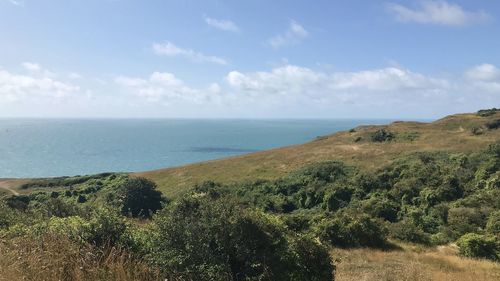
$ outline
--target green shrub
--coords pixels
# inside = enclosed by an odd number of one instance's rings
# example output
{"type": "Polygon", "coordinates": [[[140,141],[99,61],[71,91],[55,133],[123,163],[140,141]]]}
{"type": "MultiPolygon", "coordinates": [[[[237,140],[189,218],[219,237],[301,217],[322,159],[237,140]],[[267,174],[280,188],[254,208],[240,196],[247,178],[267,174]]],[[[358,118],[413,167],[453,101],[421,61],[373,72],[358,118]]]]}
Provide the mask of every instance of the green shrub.
{"type": "Polygon", "coordinates": [[[493,115],[497,112],[500,112],[500,109],[494,108],[490,108],[492,109],[486,109],[480,110],[477,112],[477,116],[478,115],[482,117],[487,117],[493,115]]]}
{"type": "Polygon", "coordinates": [[[87,241],[92,244],[98,246],[107,245],[105,246],[113,245],[117,244],[120,240],[122,235],[125,231],[127,226],[126,220],[116,211],[105,208],[101,208],[93,212],[90,218],[88,221],[91,229],[89,234],[90,234],[87,241]]]}
{"type": "Polygon", "coordinates": [[[488,122],[484,125],[490,130],[498,129],[500,126],[500,119],[497,119],[490,122],[488,122]]]}
{"type": "Polygon", "coordinates": [[[478,232],[485,226],[486,222],[484,215],[477,209],[473,208],[461,207],[456,208],[451,208],[448,212],[447,225],[453,240],[467,233],[478,232]]]}
{"type": "Polygon", "coordinates": [[[38,211],[42,211],[47,217],[57,216],[55,217],[65,217],[79,215],[83,212],[75,203],[62,200],[59,198],[52,198],[52,197],[48,200],[38,208],[38,211]]]}
{"type": "Polygon", "coordinates": [[[390,229],[391,236],[396,239],[403,241],[415,243],[426,244],[430,244],[430,236],[426,233],[420,228],[412,221],[408,219],[405,219],[399,222],[391,224],[390,229]]]}
{"type": "Polygon", "coordinates": [[[325,205],[325,209],[329,211],[335,211],[339,209],[347,206],[350,202],[353,191],[352,189],[343,185],[334,185],[330,188],[328,188],[328,192],[325,196],[323,201],[325,205]]]}
{"type": "Polygon", "coordinates": [[[374,194],[371,198],[363,202],[363,210],[367,213],[374,217],[379,217],[391,222],[395,222],[397,220],[398,214],[400,208],[398,203],[390,199],[386,196],[377,194],[374,194]]]}
{"type": "Polygon", "coordinates": [[[122,214],[134,217],[150,217],[153,213],[162,208],[162,204],[166,201],[161,192],[156,190],[156,184],[148,179],[142,178],[137,178],[128,178],[119,188],[119,196],[121,204],[122,204],[121,209],[122,214]]]}
{"type": "Polygon", "coordinates": [[[79,203],[83,203],[87,202],[87,199],[85,195],[80,194],[79,196],[78,194],[77,202],[79,203]]]}
{"type": "Polygon", "coordinates": [[[154,218],[155,227],[148,255],[152,262],[171,278],[181,278],[193,280],[331,280],[333,268],[328,258],[328,251],[317,244],[312,240],[305,238],[296,239],[288,235],[286,230],[276,219],[258,212],[246,211],[229,199],[225,198],[217,199],[210,199],[205,196],[196,195],[198,197],[186,197],[163,210],[154,218]]]}
{"type": "Polygon", "coordinates": [[[467,257],[478,258],[482,258],[494,260],[499,260],[500,248],[499,242],[497,241],[494,236],[482,235],[474,233],[469,233],[464,235],[456,242],[459,247],[459,251],[460,255],[467,257]]]}
{"type": "Polygon", "coordinates": [[[483,128],[482,128],[478,126],[475,126],[471,128],[471,134],[474,135],[480,135],[484,133],[483,128]]]}
{"type": "Polygon", "coordinates": [[[11,208],[2,200],[0,202],[0,230],[4,228],[8,228],[9,226],[13,225],[17,222],[19,214],[17,214],[16,210],[15,210],[11,208]]]}
{"type": "Polygon", "coordinates": [[[500,237],[500,210],[498,210],[496,211],[491,213],[489,216],[486,226],[486,231],[491,234],[496,235],[499,239],[500,237]]]}
{"type": "Polygon", "coordinates": [[[391,132],[384,129],[380,129],[371,135],[371,138],[372,142],[384,142],[393,140],[395,138],[395,134],[391,132]]]}
{"type": "Polygon", "coordinates": [[[6,199],[6,204],[11,208],[19,210],[26,210],[31,200],[29,196],[25,195],[15,195],[11,196],[6,199]]]}
{"type": "Polygon", "coordinates": [[[343,247],[385,247],[387,244],[386,237],[387,231],[381,223],[368,215],[356,213],[341,212],[334,215],[330,218],[325,219],[318,224],[317,229],[317,234],[321,241],[334,246],[343,247]]]}

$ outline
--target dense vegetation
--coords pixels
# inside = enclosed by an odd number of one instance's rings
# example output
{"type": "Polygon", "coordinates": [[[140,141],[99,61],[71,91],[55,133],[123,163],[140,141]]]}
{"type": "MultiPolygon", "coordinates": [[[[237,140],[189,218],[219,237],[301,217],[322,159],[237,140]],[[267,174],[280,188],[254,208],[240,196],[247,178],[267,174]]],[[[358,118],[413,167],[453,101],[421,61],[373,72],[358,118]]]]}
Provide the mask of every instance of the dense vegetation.
{"type": "MultiPolygon", "coordinates": [[[[0,201],[0,251],[6,255],[0,262],[0,273],[8,275],[8,269],[13,268],[12,279],[21,277],[17,273],[23,272],[23,279],[100,280],[259,280],[332,280],[336,269],[329,249],[364,248],[389,249],[397,247],[398,241],[426,246],[456,243],[462,256],[500,261],[500,141],[480,151],[461,153],[439,151],[402,154],[391,162],[373,170],[362,169],[339,161],[324,161],[311,164],[274,180],[251,180],[225,184],[207,180],[176,198],[164,198],[153,181],[124,174],[109,173],[96,175],[33,180],[21,186],[22,195],[5,195],[0,201]],[[48,272],[45,278],[33,272],[48,272]]],[[[380,128],[370,135],[370,141],[378,144],[416,140],[421,136],[416,132],[394,132],[380,128]]],[[[481,116],[492,116],[491,110],[477,113],[481,116]]],[[[496,130],[495,126],[485,125],[484,130],[496,130]]]]}

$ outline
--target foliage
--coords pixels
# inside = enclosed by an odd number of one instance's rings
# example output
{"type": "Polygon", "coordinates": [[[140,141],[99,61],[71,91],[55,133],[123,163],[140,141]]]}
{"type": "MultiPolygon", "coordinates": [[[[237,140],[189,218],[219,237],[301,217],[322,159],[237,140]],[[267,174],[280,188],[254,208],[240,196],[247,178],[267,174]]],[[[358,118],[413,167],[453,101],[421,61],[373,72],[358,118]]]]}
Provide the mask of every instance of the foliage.
{"type": "Polygon", "coordinates": [[[379,221],[376,220],[365,214],[342,212],[325,219],[318,225],[317,234],[321,241],[335,246],[344,247],[384,247],[387,245],[386,240],[386,230],[379,221]]]}
{"type": "Polygon", "coordinates": [[[482,117],[487,117],[496,114],[498,112],[500,112],[500,109],[494,108],[490,108],[492,109],[483,109],[478,111],[477,114],[478,115],[482,117]]]}
{"type": "Polygon", "coordinates": [[[405,219],[391,225],[390,233],[393,238],[403,241],[417,243],[426,244],[430,244],[430,235],[425,232],[410,219],[405,219]]]}
{"type": "Polygon", "coordinates": [[[395,134],[391,132],[384,129],[379,129],[371,135],[371,138],[372,142],[384,142],[393,140],[395,138],[395,134]]]}
{"type": "Polygon", "coordinates": [[[21,185],[20,188],[23,189],[37,188],[48,187],[67,187],[75,185],[84,183],[91,180],[97,180],[101,179],[106,178],[113,175],[112,173],[101,173],[101,174],[82,176],[65,177],[61,177],[45,179],[32,180],[28,182],[21,185]]]}
{"type": "Polygon", "coordinates": [[[500,254],[500,246],[499,241],[496,240],[494,236],[482,235],[474,233],[469,233],[464,235],[456,242],[459,247],[460,253],[462,256],[476,258],[484,258],[494,260],[499,260],[500,254]]]}
{"type": "Polygon", "coordinates": [[[284,227],[272,217],[264,215],[260,212],[246,211],[238,207],[234,201],[226,198],[214,199],[204,195],[197,195],[184,198],[163,211],[155,217],[156,226],[154,233],[149,256],[158,267],[165,273],[188,279],[203,280],[255,280],[259,279],[288,280],[326,280],[332,277],[333,268],[328,258],[328,252],[314,241],[304,237],[298,238],[288,235],[284,227]]]}
{"type": "Polygon", "coordinates": [[[493,235],[496,235],[500,240],[500,210],[498,210],[496,211],[491,213],[489,216],[486,226],[486,231],[489,233],[493,235]]]}
{"type": "Polygon", "coordinates": [[[148,179],[142,178],[129,178],[119,187],[118,196],[122,205],[121,210],[122,214],[134,217],[150,217],[153,213],[162,208],[162,204],[166,201],[160,192],[156,190],[156,184],[148,179]]]}
{"type": "Polygon", "coordinates": [[[500,119],[496,119],[490,122],[488,122],[484,125],[490,130],[497,129],[500,127],[500,119]]]}

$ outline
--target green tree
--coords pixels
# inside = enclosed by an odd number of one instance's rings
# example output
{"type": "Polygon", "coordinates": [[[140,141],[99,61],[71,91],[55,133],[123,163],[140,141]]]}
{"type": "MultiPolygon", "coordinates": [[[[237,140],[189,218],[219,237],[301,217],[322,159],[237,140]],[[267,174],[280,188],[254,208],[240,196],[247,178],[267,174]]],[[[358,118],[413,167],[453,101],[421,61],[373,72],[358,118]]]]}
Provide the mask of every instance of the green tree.
{"type": "Polygon", "coordinates": [[[122,205],[121,210],[122,214],[126,215],[130,215],[134,217],[150,217],[153,213],[162,208],[162,205],[166,200],[160,191],[156,190],[156,184],[148,179],[132,177],[126,180],[119,188],[119,196],[122,205]]]}

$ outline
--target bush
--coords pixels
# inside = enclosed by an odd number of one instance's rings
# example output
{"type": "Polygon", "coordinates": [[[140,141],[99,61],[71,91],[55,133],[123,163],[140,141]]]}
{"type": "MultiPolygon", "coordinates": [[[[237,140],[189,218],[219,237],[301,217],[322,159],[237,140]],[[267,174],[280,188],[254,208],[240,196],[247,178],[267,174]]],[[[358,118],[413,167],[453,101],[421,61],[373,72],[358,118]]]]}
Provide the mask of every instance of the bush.
{"type": "Polygon", "coordinates": [[[399,208],[400,208],[398,203],[392,200],[385,196],[379,196],[374,196],[367,200],[363,202],[363,210],[372,216],[382,218],[386,220],[394,223],[397,219],[399,208]]]}
{"type": "Polygon", "coordinates": [[[15,210],[11,208],[2,200],[1,202],[0,200],[0,230],[3,228],[7,228],[12,225],[13,225],[17,222],[18,218],[18,214],[17,214],[16,210],[15,210]]]}
{"type": "Polygon", "coordinates": [[[87,202],[87,199],[85,195],[80,194],[79,196],[78,194],[77,202],[79,203],[83,203],[87,202]]]}
{"type": "Polygon", "coordinates": [[[487,117],[493,115],[497,112],[500,112],[500,109],[494,108],[490,108],[492,109],[486,109],[480,110],[477,112],[477,116],[478,115],[482,117],[487,117]]]}
{"type": "Polygon", "coordinates": [[[408,242],[424,244],[430,244],[430,238],[429,234],[425,233],[422,229],[415,225],[410,219],[405,219],[401,221],[393,224],[392,224],[390,228],[391,234],[392,237],[399,240],[408,242]]]}
{"type": "Polygon", "coordinates": [[[483,129],[481,127],[475,126],[471,128],[471,131],[472,135],[480,135],[484,133],[483,129]]]}
{"type": "Polygon", "coordinates": [[[479,210],[474,208],[459,207],[457,208],[451,208],[448,213],[448,217],[447,221],[448,225],[448,229],[451,231],[450,235],[455,239],[467,233],[474,232],[479,232],[479,230],[485,226],[485,218],[483,214],[479,210]]]}
{"type": "Polygon", "coordinates": [[[469,233],[464,235],[456,242],[459,247],[459,251],[460,255],[467,257],[478,258],[484,258],[497,261],[499,260],[500,248],[499,244],[496,240],[494,236],[482,235],[474,233],[469,233]]]}
{"type": "Polygon", "coordinates": [[[490,122],[488,122],[484,125],[490,130],[497,129],[500,127],[500,119],[497,119],[490,122]]]}
{"type": "Polygon", "coordinates": [[[121,209],[122,214],[134,217],[150,217],[153,213],[162,208],[162,204],[166,201],[161,192],[156,190],[156,184],[148,179],[142,178],[128,178],[119,188],[119,195],[122,204],[121,209]]]}
{"type": "Polygon", "coordinates": [[[321,241],[334,246],[343,247],[384,247],[387,245],[386,236],[386,230],[379,221],[376,220],[365,214],[350,214],[346,212],[342,212],[334,215],[334,217],[325,219],[318,225],[317,234],[321,241]]]}
{"type": "Polygon", "coordinates": [[[486,227],[486,231],[491,234],[496,235],[499,239],[500,237],[500,210],[498,210],[496,211],[491,213],[489,216],[486,227]]]}
{"type": "Polygon", "coordinates": [[[162,211],[154,218],[155,226],[148,256],[170,279],[209,280],[331,280],[333,272],[333,267],[330,262],[328,251],[312,240],[305,238],[293,238],[287,234],[286,230],[277,220],[258,212],[248,211],[243,209],[227,198],[213,199],[197,195],[196,199],[190,195],[162,211]]]}
{"type": "Polygon", "coordinates": [[[394,133],[391,132],[384,129],[380,129],[371,135],[371,138],[372,142],[384,142],[393,140],[395,137],[394,133]]]}
{"type": "Polygon", "coordinates": [[[18,210],[22,210],[23,211],[27,209],[29,204],[31,200],[29,196],[25,195],[13,195],[15,196],[8,197],[6,201],[8,207],[18,210]]]}

